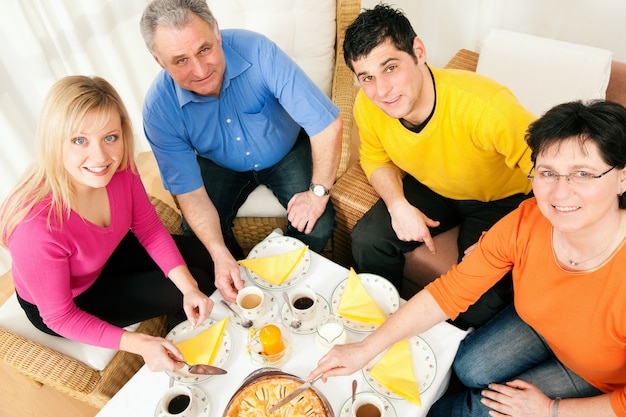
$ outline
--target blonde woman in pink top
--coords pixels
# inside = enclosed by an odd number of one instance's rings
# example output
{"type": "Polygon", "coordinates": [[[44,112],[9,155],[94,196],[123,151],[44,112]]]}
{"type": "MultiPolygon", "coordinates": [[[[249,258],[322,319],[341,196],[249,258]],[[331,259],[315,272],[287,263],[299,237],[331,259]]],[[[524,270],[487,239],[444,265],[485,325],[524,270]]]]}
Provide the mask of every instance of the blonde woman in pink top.
{"type": "Polygon", "coordinates": [[[145,191],[134,163],[134,140],[129,116],[120,96],[108,82],[98,77],[68,76],[53,84],[44,103],[37,132],[37,154],[34,162],[0,208],[0,243],[9,249],[12,259],[12,273],[18,299],[28,318],[40,331],[97,346],[140,354],[151,370],[171,370],[180,366],[169,355],[181,358],[178,348],[163,338],[127,331],[122,327],[153,317],[167,315],[171,326],[187,318],[196,325],[208,317],[214,303],[207,297],[214,291],[211,257],[197,239],[170,235],[161,222],[145,191]]]}

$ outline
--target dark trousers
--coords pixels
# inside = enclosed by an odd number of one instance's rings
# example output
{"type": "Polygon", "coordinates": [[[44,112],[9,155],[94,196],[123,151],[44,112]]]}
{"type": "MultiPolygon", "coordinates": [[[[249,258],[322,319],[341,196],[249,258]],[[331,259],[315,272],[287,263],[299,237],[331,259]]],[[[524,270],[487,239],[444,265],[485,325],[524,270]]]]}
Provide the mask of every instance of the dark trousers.
{"type": "MultiPolygon", "coordinates": [[[[237,243],[232,229],[234,220],[239,209],[253,190],[260,184],[268,186],[285,209],[289,201],[295,194],[308,190],[312,176],[312,161],[310,141],[303,129],[290,152],[280,161],[272,167],[258,171],[237,172],[221,167],[209,160],[201,157],[197,158],[207,192],[219,214],[222,232],[226,244],[235,258],[239,259],[243,258],[243,253],[237,243]]],[[[302,241],[316,252],[322,252],[335,226],[335,212],[330,199],[324,212],[317,222],[311,233],[307,234],[300,232],[289,224],[287,234],[302,241]]],[[[192,233],[185,221],[183,227],[186,234],[192,233]]]]}
{"type": "MultiPolygon", "coordinates": [[[[145,320],[163,315],[168,315],[168,327],[172,327],[186,318],[182,306],[182,294],[170,279],[166,277],[139,242],[132,232],[129,232],[120,243],[107,262],[104,269],[94,284],[73,300],[80,309],[116,326],[123,327],[145,320]]],[[[199,287],[206,295],[210,295],[215,291],[213,262],[204,246],[196,237],[173,236],[176,243],[199,287]]],[[[43,321],[36,306],[22,299],[18,296],[18,300],[30,321],[39,329],[49,334],[56,335],[43,321]]]]}
{"type": "MultiPolygon", "coordinates": [[[[408,201],[430,218],[440,222],[439,226],[430,230],[432,236],[442,233],[456,226],[460,226],[458,242],[459,260],[463,257],[464,250],[478,241],[479,237],[500,219],[514,209],[531,195],[518,194],[499,200],[488,202],[472,200],[453,200],[437,194],[408,174],[403,181],[404,194],[408,201]]],[[[404,265],[404,254],[413,250],[423,243],[415,241],[407,242],[399,240],[392,227],[389,213],[383,199],[379,200],[357,223],[352,232],[352,252],[359,272],[366,272],[380,275],[388,279],[401,291],[404,265]]],[[[509,275],[500,281],[466,312],[462,314],[455,322],[462,327],[479,327],[512,300],[512,287],[509,275]]]]}

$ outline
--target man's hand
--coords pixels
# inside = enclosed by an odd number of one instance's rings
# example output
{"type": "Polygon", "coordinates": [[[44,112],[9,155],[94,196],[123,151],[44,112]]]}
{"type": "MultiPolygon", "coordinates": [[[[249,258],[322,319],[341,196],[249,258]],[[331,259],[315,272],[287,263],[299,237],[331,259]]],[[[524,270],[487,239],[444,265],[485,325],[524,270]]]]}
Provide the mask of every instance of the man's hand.
{"type": "Polygon", "coordinates": [[[240,270],[237,262],[227,250],[226,252],[219,257],[214,259],[215,269],[215,286],[220,292],[224,299],[231,302],[235,301],[238,291],[244,287],[244,283],[240,276],[240,270]]]}
{"type": "Polygon", "coordinates": [[[429,230],[430,227],[435,227],[439,225],[439,221],[432,220],[425,215],[419,210],[407,202],[403,202],[395,205],[389,208],[390,215],[393,229],[400,240],[405,241],[419,241],[424,243],[434,255],[436,252],[436,248],[429,230]]]}
{"type": "Polygon", "coordinates": [[[329,196],[319,197],[315,196],[311,191],[306,191],[294,195],[289,202],[287,207],[288,219],[292,226],[299,231],[307,234],[311,232],[315,226],[316,222],[323,213],[329,200],[329,196]]]}

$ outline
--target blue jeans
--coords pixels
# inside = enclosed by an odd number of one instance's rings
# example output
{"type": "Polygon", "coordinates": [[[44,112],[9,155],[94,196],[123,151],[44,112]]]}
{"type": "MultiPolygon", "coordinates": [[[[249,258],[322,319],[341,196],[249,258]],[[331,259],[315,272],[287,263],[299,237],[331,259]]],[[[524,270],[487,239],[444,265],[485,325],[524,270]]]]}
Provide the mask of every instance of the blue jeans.
{"type": "MultiPolygon", "coordinates": [[[[260,184],[265,185],[272,191],[281,204],[285,208],[294,194],[309,190],[312,174],[312,161],[310,139],[302,129],[299,137],[291,150],[283,159],[273,166],[259,171],[236,172],[222,167],[207,159],[201,157],[197,158],[207,192],[219,214],[222,232],[226,243],[231,251],[241,251],[232,232],[233,222],[239,209],[253,190],[260,184]]],[[[294,237],[302,241],[316,252],[322,252],[335,226],[335,212],[330,199],[324,212],[317,222],[311,233],[307,234],[299,231],[288,224],[287,235],[294,237]]],[[[240,257],[243,253],[232,253],[236,257],[240,257]]],[[[184,221],[185,232],[189,232],[188,227],[184,221]]]]}
{"type": "Polygon", "coordinates": [[[452,366],[459,379],[468,389],[461,393],[441,398],[433,405],[428,414],[429,417],[488,417],[489,408],[480,403],[482,389],[486,388],[489,383],[502,383],[518,379],[534,384],[548,397],[577,398],[595,396],[602,393],[566,367],[556,358],[543,338],[518,317],[512,303],[481,328],[467,336],[460,346],[452,366]]]}

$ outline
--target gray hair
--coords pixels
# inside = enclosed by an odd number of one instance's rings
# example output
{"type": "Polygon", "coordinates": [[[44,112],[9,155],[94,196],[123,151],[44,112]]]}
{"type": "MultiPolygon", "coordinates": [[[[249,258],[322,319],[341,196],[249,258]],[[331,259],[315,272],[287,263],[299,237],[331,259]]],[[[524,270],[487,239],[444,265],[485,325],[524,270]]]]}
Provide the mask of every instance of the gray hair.
{"type": "Polygon", "coordinates": [[[140,21],[140,30],[146,46],[151,53],[154,53],[154,34],[157,27],[161,25],[172,28],[182,28],[187,24],[190,18],[191,14],[194,14],[209,24],[214,31],[217,26],[217,21],[207,5],[206,0],[153,0],[144,11],[140,21]]]}

